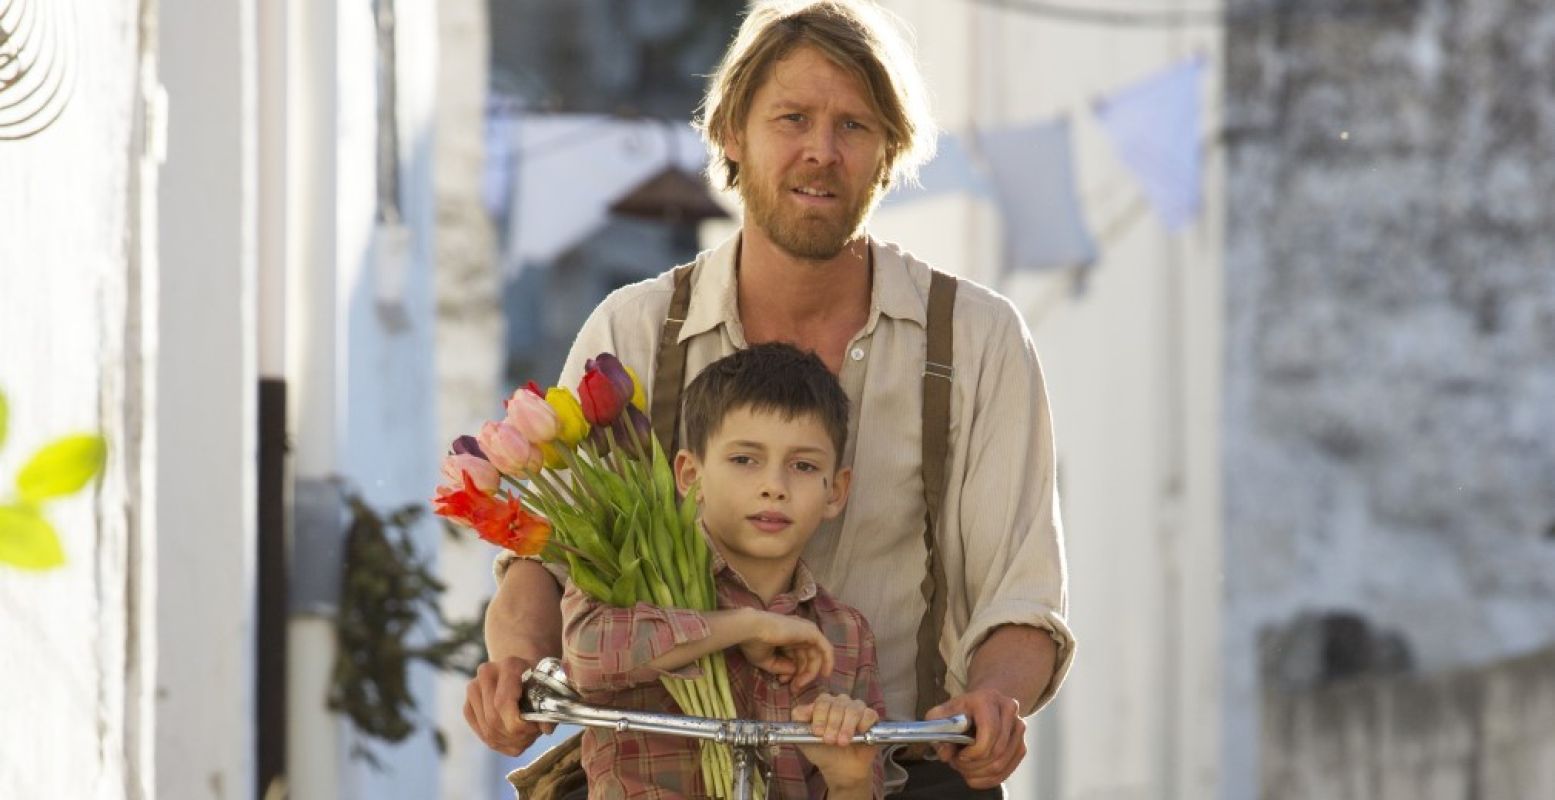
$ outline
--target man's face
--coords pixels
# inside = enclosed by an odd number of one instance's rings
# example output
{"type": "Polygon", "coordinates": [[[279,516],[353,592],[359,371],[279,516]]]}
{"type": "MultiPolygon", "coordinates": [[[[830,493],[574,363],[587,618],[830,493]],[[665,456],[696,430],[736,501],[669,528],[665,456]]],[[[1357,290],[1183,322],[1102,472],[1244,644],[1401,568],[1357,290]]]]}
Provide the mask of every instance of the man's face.
{"type": "Polygon", "coordinates": [[[736,131],[724,149],[727,157],[739,165],[739,188],[745,207],[746,221],[760,228],[778,246],[795,257],[813,260],[832,259],[857,236],[880,193],[887,144],[882,124],[871,109],[861,84],[812,47],[801,46],[774,65],[770,77],[756,90],[743,130],[736,131]]]}
{"type": "Polygon", "coordinates": [[[801,414],[790,420],[777,413],[742,408],[731,411],[709,438],[701,459],[684,450],[677,458],[677,476],[682,492],[699,479],[702,521],[727,561],[743,574],[753,574],[748,568],[764,565],[790,567],[823,520],[838,516],[846,501],[850,472],[836,469],[837,455],[831,439],[818,417],[801,414]]]}

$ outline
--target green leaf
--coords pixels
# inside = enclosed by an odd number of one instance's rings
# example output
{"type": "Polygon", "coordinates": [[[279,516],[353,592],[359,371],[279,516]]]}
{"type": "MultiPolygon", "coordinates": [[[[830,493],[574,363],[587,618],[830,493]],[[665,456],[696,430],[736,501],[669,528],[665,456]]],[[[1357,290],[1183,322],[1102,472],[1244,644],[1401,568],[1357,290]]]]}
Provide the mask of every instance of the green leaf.
{"type": "Polygon", "coordinates": [[[633,558],[622,570],[621,576],[612,589],[611,605],[622,607],[633,607],[639,599],[638,592],[641,581],[641,561],[633,558]]]}
{"type": "Polygon", "coordinates": [[[611,587],[597,575],[591,566],[569,553],[569,560],[571,568],[571,578],[578,588],[591,597],[601,602],[610,603],[611,599],[611,587]]]}
{"type": "Polygon", "coordinates": [[[660,456],[654,460],[650,473],[656,495],[660,502],[667,505],[674,502],[676,486],[672,470],[660,453],[655,453],[660,456]]]}
{"type": "Polygon", "coordinates": [[[6,437],[8,425],[8,403],[4,392],[0,390],[0,447],[3,447],[6,437]]]}
{"type": "Polygon", "coordinates": [[[66,561],[56,533],[51,524],[35,510],[13,506],[0,506],[0,562],[24,569],[43,570],[59,567],[66,561]]]}
{"type": "Polygon", "coordinates": [[[70,494],[82,489],[102,468],[106,453],[106,446],[102,437],[91,434],[80,434],[60,438],[40,449],[16,476],[17,491],[25,501],[35,502],[70,494]]]}

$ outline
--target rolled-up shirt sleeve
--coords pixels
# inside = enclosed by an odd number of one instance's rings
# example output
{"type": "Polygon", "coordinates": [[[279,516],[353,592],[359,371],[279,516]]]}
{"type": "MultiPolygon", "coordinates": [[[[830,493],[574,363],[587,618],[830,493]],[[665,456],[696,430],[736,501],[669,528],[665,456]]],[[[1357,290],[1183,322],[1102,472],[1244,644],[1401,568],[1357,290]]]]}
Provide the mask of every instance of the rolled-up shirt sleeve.
{"type": "Polygon", "coordinates": [[[630,688],[657,681],[663,675],[695,679],[700,673],[693,663],[676,671],[663,671],[647,665],[678,645],[703,639],[711,634],[706,618],[697,611],[665,608],[639,603],[632,607],[614,607],[592,599],[568,581],[562,600],[564,664],[569,680],[585,699],[593,701],[630,688]]]}
{"type": "Polygon", "coordinates": [[[947,552],[947,577],[951,585],[948,642],[951,688],[965,688],[975,650],[997,626],[1011,624],[1027,625],[1046,630],[1058,646],[1053,679],[1028,714],[1037,711],[1055,696],[1072,663],[1076,643],[1067,623],[1067,575],[1056,481],[1056,454],[1048,399],[1036,350],[1018,313],[1002,299],[991,311],[1002,314],[1003,322],[987,329],[991,340],[979,347],[958,348],[957,358],[981,359],[964,370],[958,362],[957,376],[971,379],[961,393],[961,430],[964,440],[954,453],[950,478],[955,505],[947,502],[947,527],[941,531],[947,552]],[[949,569],[958,554],[962,569],[949,569]]]}

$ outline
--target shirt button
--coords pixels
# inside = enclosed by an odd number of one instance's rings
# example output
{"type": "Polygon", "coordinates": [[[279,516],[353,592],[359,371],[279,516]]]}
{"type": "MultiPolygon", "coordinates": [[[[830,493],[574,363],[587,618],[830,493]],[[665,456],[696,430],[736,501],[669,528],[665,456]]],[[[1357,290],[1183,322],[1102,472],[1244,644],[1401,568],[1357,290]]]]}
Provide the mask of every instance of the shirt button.
{"type": "Polygon", "coordinates": [[[854,347],[850,354],[852,359],[856,361],[862,360],[865,355],[864,349],[860,347],[854,347]]]}

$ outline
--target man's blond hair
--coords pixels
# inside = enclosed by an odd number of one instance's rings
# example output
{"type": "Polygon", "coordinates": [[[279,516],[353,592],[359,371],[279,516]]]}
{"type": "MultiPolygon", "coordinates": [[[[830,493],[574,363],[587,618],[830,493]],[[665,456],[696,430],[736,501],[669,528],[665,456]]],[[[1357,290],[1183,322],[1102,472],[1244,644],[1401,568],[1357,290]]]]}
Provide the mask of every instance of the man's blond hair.
{"type": "Polygon", "coordinates": [[[813,47],[860,83],[872,110],[883,123],[886,144],[880,184],[887,187],[897,180],[915,181],[918,167],[934,154],[935,133],[922,80],[905,41],[905,26],[891,14],[865,0],[763,0],[754,4],[710,82],[696,124],[702,133],[710,154],[710,175],[721,169],[725,187],[738,187],[739,165],[726,158],[723,146],[745,125],[756,90],[769,78],[775,64],[801,46],[813,47]]]}

